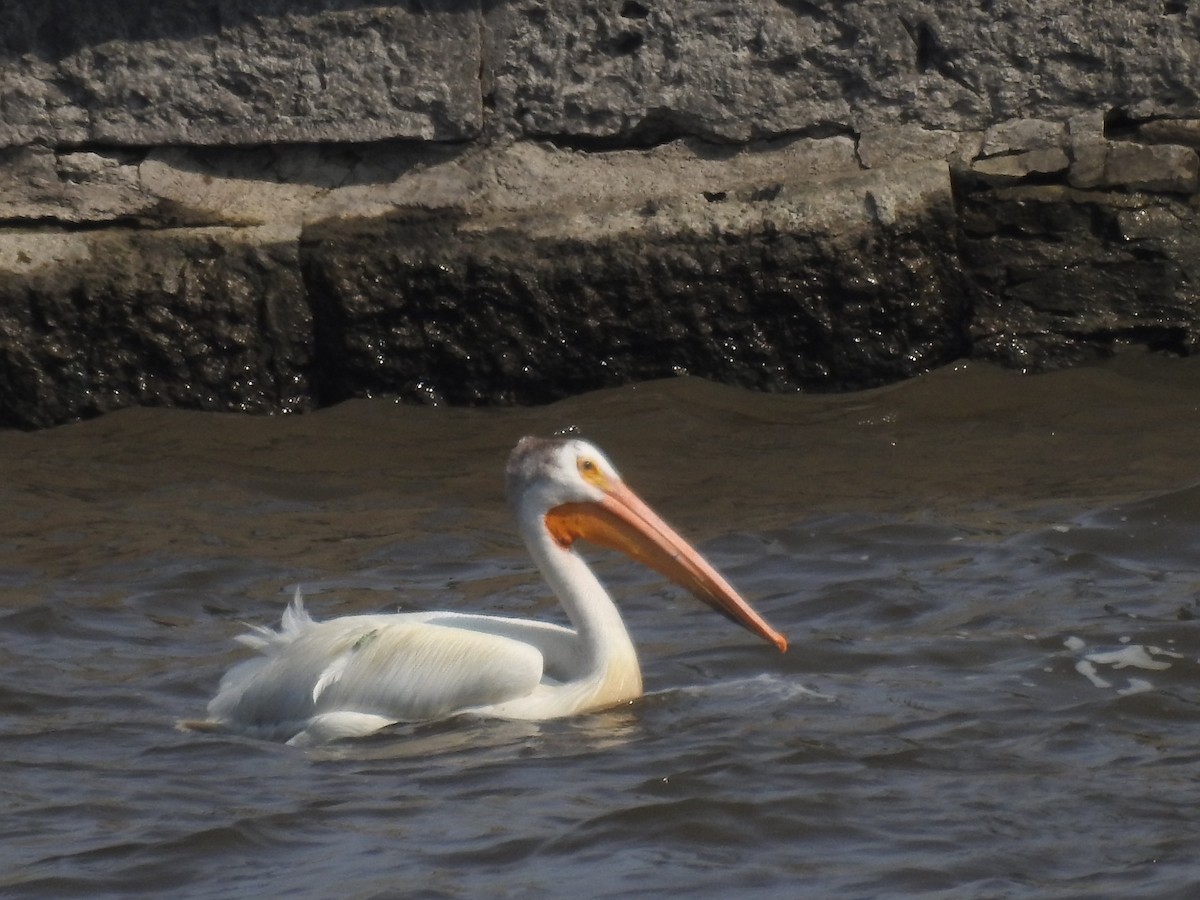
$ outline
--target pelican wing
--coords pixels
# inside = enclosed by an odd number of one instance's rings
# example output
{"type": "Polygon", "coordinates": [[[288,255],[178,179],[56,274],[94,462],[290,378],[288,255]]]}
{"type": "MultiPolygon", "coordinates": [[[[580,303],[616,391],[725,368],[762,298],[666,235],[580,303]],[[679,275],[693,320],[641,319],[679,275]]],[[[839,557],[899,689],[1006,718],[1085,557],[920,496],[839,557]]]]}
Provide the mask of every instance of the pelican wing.
{"type": "Polygon", "coordinates": [[[236,726],[237,730],[276,739],[299,735],[314,724],[334,735],[368,733],[393,722],[430,720],[467,709],[500,703],[531,694],[542,679],[545,659],[537,646],[504,634],[430,621],[427,615],[354,616],[316,623],[294,604],[278,633],[262,629],[246,638],[263,653],[234,667],[223,679],[217,695],[209,705],[210,719],[236,726]]]}
{"type": "Polygon", "coordinates": [[[533,620],[452,612],[431,612],[411,615],[429,623],[504,637],[537,647],[543,658],[543,676],[563,682],[577,676],[580,663],[579,636],[574,630],[557,624],[533,620]]]}

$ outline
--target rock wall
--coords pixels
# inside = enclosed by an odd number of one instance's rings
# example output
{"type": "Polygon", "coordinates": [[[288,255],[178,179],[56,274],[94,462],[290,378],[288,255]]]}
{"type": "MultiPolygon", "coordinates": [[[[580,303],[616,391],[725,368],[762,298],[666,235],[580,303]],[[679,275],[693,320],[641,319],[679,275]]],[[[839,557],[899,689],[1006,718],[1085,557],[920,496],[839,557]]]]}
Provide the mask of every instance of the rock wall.
{"type": "Polygon", "coordinates": [[[768,390],[853,388],[887,383],[966,356],[1037,370],[1093,358],[1129,341],[1183,354],[1200,344],[1197,151],[1200,147],[1200,9],[1189,0],[1070,3],[1059,0],[994,0],[952,8],[935,0],[595,0],[591,2],[425,0],[367,5],[350,0],[10,1],[0,8],[0,425],[38,428],[134,403],[276,412],[380,391],[427,403],[537,402],[626,381],[686,372],[768,390]]]}

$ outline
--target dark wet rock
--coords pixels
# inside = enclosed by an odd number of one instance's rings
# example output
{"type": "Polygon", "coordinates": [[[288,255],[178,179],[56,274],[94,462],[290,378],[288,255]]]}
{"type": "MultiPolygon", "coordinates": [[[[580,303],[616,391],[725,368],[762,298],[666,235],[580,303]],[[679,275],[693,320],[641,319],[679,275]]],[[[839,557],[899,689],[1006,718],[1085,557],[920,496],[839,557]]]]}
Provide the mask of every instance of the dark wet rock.
{"type": "Polygon", "coordinates": [[[8,271],[0,282],[0,426],[43,427],[131,405],[177,406],[195,409],[271,412],[309,408],[312,322],[299,281],[295,244],[263,229],[205,229],[164,233],[108,229],[101,232],[42,234],[30,237],[28,249],[1,261],[8,271]]]}
{"type": "Polygon", "coordinates": [[[1125,342],[1170,352],[1190,354],[1200,349],[1200,321],[1196,317],[1197,288],[1200,278],[1200,226],[1191,205],[1169,196],[1112,195],[1057,186],[1030,186],[973,192],[964,202],[963,264],[976,293],[971,328],[974,356],[1034,371],[1101,358],[1125,342]]]}

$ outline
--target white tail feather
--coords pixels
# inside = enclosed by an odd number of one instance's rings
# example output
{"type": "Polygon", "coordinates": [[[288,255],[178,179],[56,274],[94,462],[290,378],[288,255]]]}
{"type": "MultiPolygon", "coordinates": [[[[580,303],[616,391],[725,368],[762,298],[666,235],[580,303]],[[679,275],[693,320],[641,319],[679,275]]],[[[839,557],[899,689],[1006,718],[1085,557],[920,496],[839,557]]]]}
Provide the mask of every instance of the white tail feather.
{"type": "Polygon", "coordinates": [[[314,623],[304,606],[301,588],[297,586],[291,603],[284,611],[278,632],[268,626],[248,625],[251,630],[234,638],[238,643],[251,648],[266,652],[271,648],[289,644],[314,623]]]}

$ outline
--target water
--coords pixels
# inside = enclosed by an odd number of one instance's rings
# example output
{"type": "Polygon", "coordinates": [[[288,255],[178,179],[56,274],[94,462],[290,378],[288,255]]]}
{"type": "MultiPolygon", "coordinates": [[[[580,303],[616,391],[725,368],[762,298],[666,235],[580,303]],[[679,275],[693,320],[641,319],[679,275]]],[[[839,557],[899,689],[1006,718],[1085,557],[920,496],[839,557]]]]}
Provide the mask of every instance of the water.
{"type": "Polygon", "coordinates": [[[676,895],[704,897],[1193,897],[1200,882],[1200,751],[1196,739],[1200,653],[1200,363],[1131,355],[1106,366],[1032,378],[967,364],[884,390],[841,396],[762,396],[685,379],[599,393],[537,410],[429,410],[363,400],[304,417],[268,419],[138,409],[38,434],[0,433],[0,803],[0,897],[490,897],[676,895]],[[200,715],[223,670],[246,653],[230,641],[247,623],[275,623],[297,582],[317,616],[406,608],[453,608],[547,617],[557,615],[519,545],[502,498],[501,467],[517,436],[576,425],[604,447],[649,502],[690,536],[793,644],[784,656],[645,571],[612,556],[594,555],[640,646],[648,695],[638,703],[596,715],[538,724],[464,720],[397,728],[368,739],[306,751],[236,737],[178,732],[175,721],[200,715]]]}

